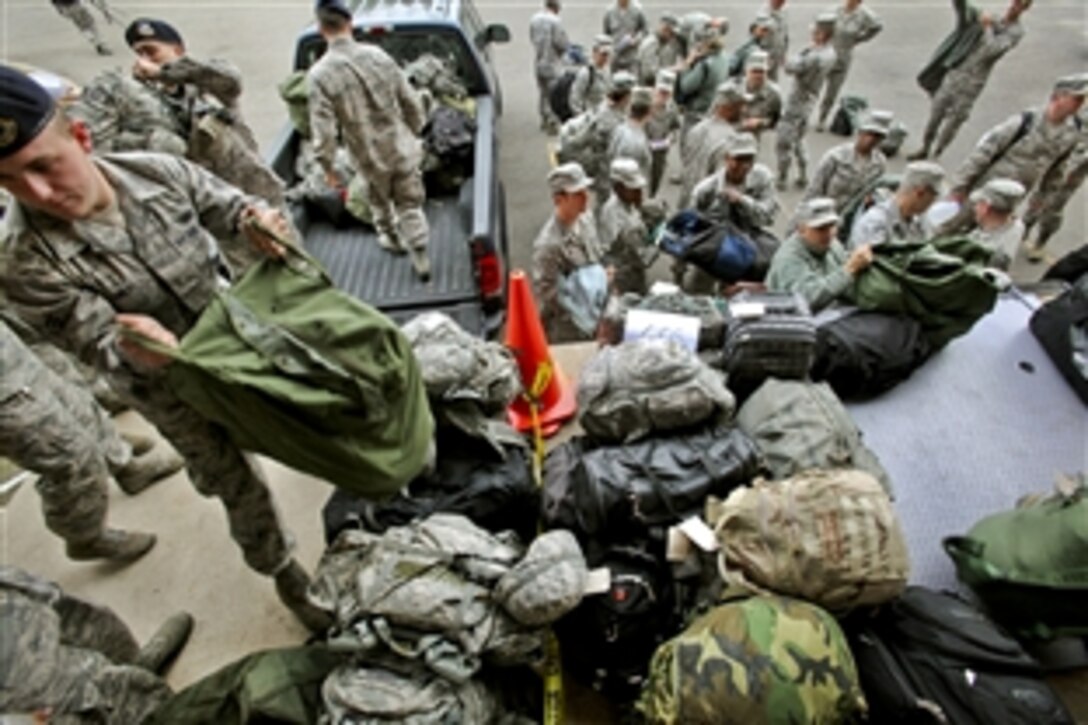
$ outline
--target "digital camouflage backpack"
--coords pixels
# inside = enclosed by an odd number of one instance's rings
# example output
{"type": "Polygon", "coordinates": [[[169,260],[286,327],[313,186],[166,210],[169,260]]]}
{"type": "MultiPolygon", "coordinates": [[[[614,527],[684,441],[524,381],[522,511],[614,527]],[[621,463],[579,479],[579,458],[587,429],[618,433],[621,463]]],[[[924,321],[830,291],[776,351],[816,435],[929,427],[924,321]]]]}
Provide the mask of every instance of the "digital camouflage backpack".
{"type": "Polygon", "coordinates": [[[802,601],[778,597],[760,596],[721,604],[693,622],[684,632],[659,647],[651,661],[649,678],[644,687],[638,708],[650,723],[665,725],[750,725],[790,723],[837,724],[858,721],[867,710],[850,650],[836,620],[822,609],[802,601]]]}

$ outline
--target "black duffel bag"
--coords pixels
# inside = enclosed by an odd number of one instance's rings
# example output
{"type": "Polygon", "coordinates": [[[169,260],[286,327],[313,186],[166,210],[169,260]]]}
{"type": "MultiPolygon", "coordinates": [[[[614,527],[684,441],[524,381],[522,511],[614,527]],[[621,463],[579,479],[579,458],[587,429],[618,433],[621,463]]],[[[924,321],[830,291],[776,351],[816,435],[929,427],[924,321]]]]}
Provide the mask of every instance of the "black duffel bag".
{"type": "Polygon", "coordinates": [[[727,283],[742,281],[762,282],[769,268],[770,262],[781,241],[765,230],[744,230],[729,221],[719,222],[707,218],[695,210],[684,210],[675,215],[665,224],[658,238],[658,247],[672,256],[694,265],[714,278],[727,283]]]}
{"type": "Polygon", "coordinates": [[[813,381],[826,381],[841,399],[861,399],[875,396],[890,389],[910,376],[927,358],[931,350],[920,323],[910,317],[874,312],[850,310],[824,323],[817,321],[815,357],[809,373],[813,381]]]}
{"type": "Polygon", "coordinates": [[[1030,328],[1061,374],[1085,404],[1088,405],[1088,275],[1084,275],[1072,288],[1038,308],[1031,317],[1030,328]]]}
{"type": "Polygon", "coordinates": [[[543,518],[546,528],[567,528],[580,540],[591,562],[596,551],[611,544],[644,540],[653,529],[664,529],[693,514],[701,514],[708,495],[725,497],[736,487],[749,483],[760,471],[761,458],[757,444],[739,429],[718,425],[624,445],[595,447],[585,438],[575,438],[550,451],[544,467],[543,518]]]}
{"type": "Polygon", "coordinates": [[[331,544],[343,529],[354,528],[380,533],[393,526],[400,526],[438,512],[462,514],[479,526],[493,532],[513,529],[525,543],[534,539],[537,533],[541,494],[533,481],[528,449],[504,445],[505,458],[501,458],[489,443],[451,431],[443,431],[439,436],[435,470],[410,482],[404,491],[386,501],[370,501],[356,497],[342,488],[336,489],[325,505],[322,513],[326,542],[331,544]]]}

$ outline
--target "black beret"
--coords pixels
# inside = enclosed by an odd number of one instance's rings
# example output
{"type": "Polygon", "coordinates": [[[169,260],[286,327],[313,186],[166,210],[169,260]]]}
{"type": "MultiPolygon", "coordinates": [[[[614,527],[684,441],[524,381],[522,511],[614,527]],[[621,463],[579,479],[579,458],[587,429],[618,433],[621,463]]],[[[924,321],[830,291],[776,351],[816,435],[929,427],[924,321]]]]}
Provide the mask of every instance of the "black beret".
{"type": "Polygon", "coordinates": [[[315,12],[324,11],[330,11],[340,14],[349,19],[352,19],[352,12],[343,0],[316,0],[315,5],[315,12]]]}
{"type": "Polygon", "coordinates": [[[125,32],[125,40],[130,47],[134,47],[138,41],[151,40],[184,45],[181,35],[174,27],[164,21],[147,18],[138,18],[129,25],[125,32]]]}
{"type": "Polygon", "coordinates": [[[39,135],[55,114],[55,101],[41,85],[25,74],[8,66],[0,64],[0,158],[5,158],[16,153],[39,135]]]}

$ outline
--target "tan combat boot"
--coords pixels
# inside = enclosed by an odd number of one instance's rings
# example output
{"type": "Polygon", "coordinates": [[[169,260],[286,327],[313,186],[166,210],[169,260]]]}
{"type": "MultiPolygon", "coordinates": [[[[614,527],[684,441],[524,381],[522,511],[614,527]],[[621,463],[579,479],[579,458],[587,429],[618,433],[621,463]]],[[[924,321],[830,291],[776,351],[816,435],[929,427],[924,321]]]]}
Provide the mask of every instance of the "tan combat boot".
{"type": "Polygon", "coordinates": [[[133,664],[157,674],[162,674],[166,668],[180,652],[189,639],[193,628],[194,618],[187,612],[178,612],[165,620],[148,642],[141,648],[133,664]]]}
{"type": "Polygon", "coordinates": [[[76,561],[88,561],[102,559],[123,563],[133,562],[145,555],[157,542],[154,534],[138,532],[131,532],[114,529],[106,529],[98,539],[80,543],[67,542],[66,551],[69,558],[76,561]]]}
{"type": "Polygon", "coordinates": [[[306,596],[306,592],[310,582],[310,577],[303,568],[296,560],[292,560],[288,566],[274,576],[277,593],[280,599],[311,632],[320,633],[332,626],[332,617],[326,612],[310,603],[306,596]]]}
{"type": "Polygon", "coordinates": [[[157,482],[180,470],[184,464],[182,457],[168,445],[151,441],[150,447],[145,447],[142,442],[136,443],[140,439],[126,436],[132,445],[132,458],[125,467],[113,474],[120,487],[126,494],[135,495],[157,482]]]}

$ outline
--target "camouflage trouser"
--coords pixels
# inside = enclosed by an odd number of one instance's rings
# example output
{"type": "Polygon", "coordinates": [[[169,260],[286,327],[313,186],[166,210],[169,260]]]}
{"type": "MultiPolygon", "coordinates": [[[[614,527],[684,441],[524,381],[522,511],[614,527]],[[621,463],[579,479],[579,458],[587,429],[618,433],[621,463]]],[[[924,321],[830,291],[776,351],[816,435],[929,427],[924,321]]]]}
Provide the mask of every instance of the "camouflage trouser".
{"type": "Polygon", "coordinates": [[[939,157],[951,143],[969,116],[975,102],[981,92],[982,88],[967,87],[954,85],[950,87],[942,86],[933,97],[930,114],[923,135],[923,149],[928,153],[935,140],[936,145],[933,151],[935,157],[939,157]]]}
{"type": "Polygon", "coordinates": [[[422,208],[426,197],[419,165],[405,165],[408,167],[379,174],[369,170],[361,172],[366,182],[367,196],[373,216],[375,229],[401,241],[401,245],[407,249],[426,250],[429,237],[429,227],[422,208]]]}
{"type": "Polygon", "coordinates": [[[850,68],[850,62],[841,65],[837,63],[831,68],[826,77],[818,118],[821,125],[825,123],[835,104],[850,68]]]}
{"type": "Polygon", "coordinates": [[[668,149],[652,150],[651,158],[650,196],[655,197],[659,190],[667,167],[668,153],[668,149]]]}
{"type": "Polygon", "coordinates": [[[798,182],[807,181],[808,158],[804,138],[807,129],[809,113],[796,116],[783,116],[777,128],[776,151],[777,159],[778,181],[784,183],[788,178],[792,160],[796,158],[798,169],[798,182]]]}
{"type": "Polygon", "coordinates": [[[90,542],[100,536],[105,526],[107,511],[107,492],[111,468],[117,469],[128,463],[132,450],[118,435],[112,423],[86,390],[67,383],[49,369],[27,350],[27,357],[12,373],[21,376],[21,389],[13,396],[0,402],[0,452],[20,466],[41,475],[36,485],[41,497],[45,521],[48,528],[68,543],[90,542]]]}
{"type": "MultiPolygon", "coordinates": [[[[38,343],[30,346],[34,353],[55,373],[69,383],[77,387],[87,387],[98,404],[108,412],[120,410],[125,407],[116,393],[109,385],[107,380],[92,369],[77,362],[67,353],[48,343],[38,343]]],[[[118,464],[124,466],[125,462],[118,464]]]]}
{"type": "Polygon", "coordinates": [[[557,75],[550,73],[544,74],[537,72],[535,76],[539,94],[538,101],[538,111],[542,126],[558,126],[559,120],[551,107],[550,98],[550,89],[557,79],[557,75]]]}
{"type": "Polygon", "coordinates": [[[1036,189],[1029,200],[1023,221],[1028,235],[1037,225],[1036,242],[1037,247],[1043,247],[1048,241],[1062,226],[1065,207],[1081,186],[1088,175],[1088,154],[1068,172],[1058,189],[1046,192],[1036,189]]]}
{"type": "Polygon", "coordinates": [[[272,575],[286,567],[292,559],[293,541],[283,527],[266,481],[255,464],[232,443],[226,431],[204,418],[178,398],[162,380],[120,374],[111,379],[115,387],[141,415],[154,425],[184,458],[189,478],[201,495],[218,497],[225,507],[231,535],[240,548],[248,565],[262,574],[272,575]]]}
{"type": "Polygon", "coordinates": [[[55,587],[24,573],[23,577],[34,589],[28,592],[17,581],[11,586],[10,568],[5,568],[0,581],[0,615],[5,625],[0,637],[0,713],[29,713],[50,709],[53,722],[96,722],[124,724],[141,722],[172,694],[161,678],[142,668],[130,665],[139,650],[131,631],[111,610],[93,605],[60,593],[55,587]]]}
{"type": "Polygon", "coordinates": [[[58,13],[72,21],[83,35],[89,39],[93,45],[97,46],[102,43],[94,17],[85,5],[81,1],[68,5],[53,4],[58,13]]]}

